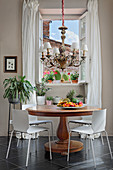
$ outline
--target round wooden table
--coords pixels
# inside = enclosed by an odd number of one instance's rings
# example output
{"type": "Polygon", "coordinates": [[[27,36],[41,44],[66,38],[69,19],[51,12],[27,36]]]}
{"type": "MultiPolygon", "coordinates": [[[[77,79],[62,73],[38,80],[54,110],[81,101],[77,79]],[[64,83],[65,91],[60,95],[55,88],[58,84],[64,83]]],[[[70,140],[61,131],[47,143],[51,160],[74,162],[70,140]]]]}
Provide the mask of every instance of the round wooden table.
{"type": "MultiPolygon", "coordinates": [[[[52,152],[61,153],[62,155],[67,153],[68,143],[69,131],[67,121],[67,117],[76,116],[81,116],[92,115],[92,112],[98,110],[100,110],[100,108],[93,107],[89,106],[85,106],[84,108],[78,109],[66,109],[58,108],[57,106],[53,105],[49,106],[45,105],[41,106],[42,105],[38,105],[27,109],[30,115],[40,116],[51,117],[60,117],[60,120],[59,125],[57,131],[57,136],[59,140],[57,141],[52,141],[51,144],[52,148],[52,152]]],[[[75,152],[79,151],[83,149],[83,143],[78,141],[71,140],[70,148],[70,152],[75,152]]],[[[47,143],[46,142],[45,147],[46,151],[49,151],[49,144],[47,143]]]]}

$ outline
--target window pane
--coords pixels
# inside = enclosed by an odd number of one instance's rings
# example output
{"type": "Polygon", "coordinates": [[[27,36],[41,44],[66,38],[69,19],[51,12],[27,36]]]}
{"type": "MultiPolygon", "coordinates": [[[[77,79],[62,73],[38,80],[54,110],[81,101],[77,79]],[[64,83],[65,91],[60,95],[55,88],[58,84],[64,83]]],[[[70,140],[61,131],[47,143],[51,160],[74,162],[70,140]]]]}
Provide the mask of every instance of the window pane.
{"type": "MultiPolygon", "coordinates": [[[[62,21],[58,20],[54,20],[52,21],[44,21],[43,24],[43,40],[44,44],[46,42],[50,42],[50,43],[52,47],[52,49],[55,47],[59,48],[61,45],[62,40],[61,39],[61,30],[57,29],[62,26],[62,21]]],[[[65,20],[65,21],[64,25],[69,28],[66,31],[66,37],[64,43],[65,43],[66,51],[65,50],[66,54],[67,55],[71,54],[72,56],[71,46],[72,42],[77,42],[79,47],[79,21],[77,20],[65,20]]],[[[62,71],[63,70],[53,67],[55,68],[48,69],[48,68],[44,66],[44,74],[45,74],[49,71],[58,70],[61,74],[61,75],[64,74],[68,75],[66,80],[71,82],[70,80],[70,76],[68,76],[72,73],[80,71],[78,67],[72,67],[66,68],[63,72],[62,74],[62,71]]],[[[76,52],[78,52],[77,55],[77,59],[79,59],[79,50],[76,52]]],[[[51,49],[50,52],[51,56],[53,53],[53,52],[51,49]]]]}
{"type": "MultiPolygon", "coordinates": [[[[72,42],[78,41],[76,42],[79,42],[79,21],[77,20],[66,20],[64,24],[65,24],[66,28],[67,26],[68,28],[66,31],[66,35],[65,42],[66,44],[70,44],[71,46],[72,42]]],[[[55,20],[57,21],[52,21],[50,24],[50,39],[54,39],[54,40],[62,42],[61,41],[61,31],[58,29],[61,25],[62,27],[62,21],[61,21],[55,20]]]]}

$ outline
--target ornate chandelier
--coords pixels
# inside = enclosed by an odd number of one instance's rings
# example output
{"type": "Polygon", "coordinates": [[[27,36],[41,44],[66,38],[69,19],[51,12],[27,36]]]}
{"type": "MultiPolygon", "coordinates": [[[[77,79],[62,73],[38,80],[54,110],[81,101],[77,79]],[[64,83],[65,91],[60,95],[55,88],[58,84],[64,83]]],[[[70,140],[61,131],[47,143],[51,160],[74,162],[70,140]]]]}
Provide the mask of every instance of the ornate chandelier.
{"type": "Polygon", "coordinates": [[[68,67],[78,67],[83,63],[85,62],[85,57],[86,59],[85,52],[89,51],[88,50],[87,45],[85,44],[83,45],[81,50],[83,55],[81,56],[81,60],[78,60],[77,58],[78,44],[75,42],[73,42],[71,46],[71,51],[74,53],[71,55],[66,55],[65,50],[66,52],[65,48],[66,49],[64,42],[65,38],[66,38],[65,34],[67,29],[69,29],[65,26],[64,25],[64,0],[62,0],[62,26],[58,28],[60,29],[58,30],[61,30],[61,34],[62,44],[59,48],[58,50],[58,48],[54,48],[53,51],[53,55],[50,54],[50,49],[52,48],[49,42],[45,42],[43,47],[40,48],[40,52],[42,53],[41,61],[47,68],[51,68],[55,67],[61,69],[62,69],[62,71],[68,67]],[[47,53],[45,56],[44,53],[46,50],[47,52],[47,53]]]}

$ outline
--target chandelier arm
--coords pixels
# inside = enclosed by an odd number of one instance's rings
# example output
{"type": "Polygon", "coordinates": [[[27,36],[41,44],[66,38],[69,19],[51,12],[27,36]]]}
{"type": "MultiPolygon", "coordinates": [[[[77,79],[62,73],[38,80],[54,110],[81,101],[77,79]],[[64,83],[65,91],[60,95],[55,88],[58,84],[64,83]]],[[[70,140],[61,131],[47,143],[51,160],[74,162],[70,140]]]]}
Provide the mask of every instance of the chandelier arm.
{"type": "Polygon", "coordinates": [[[75,67],[79,67],[81,64],[77,65],[72,65],[75,67]]]}
{"type": "Polygon", "coordinates": [[[81,59],[80,61],[78,60],[75,61],[79,61],[79,64],[76,65],[72,65],[75,67],[79,67],[81,65],[82,61],[81,59]]]}
{"type": "Polygon", "coordinates": [[[53,68],[55,66],[51,61],[50,63],[53,68]]]}
{"type": "Polygon", "coordinates": [[[47,66],[47,68],[52,68],[54,66],[47,66]]]}

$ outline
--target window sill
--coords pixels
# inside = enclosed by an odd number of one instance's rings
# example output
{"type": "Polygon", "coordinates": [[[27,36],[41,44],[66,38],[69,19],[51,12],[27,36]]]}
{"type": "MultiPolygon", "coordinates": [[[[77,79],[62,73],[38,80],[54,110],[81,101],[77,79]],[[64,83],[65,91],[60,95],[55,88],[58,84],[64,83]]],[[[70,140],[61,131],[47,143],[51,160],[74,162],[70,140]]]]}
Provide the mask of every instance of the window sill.
{"type": "Polygon", "coordinates": [[[82,85],[88,83],[84,81],[81,81],[77,83],[46,83],[46,86],[77,86],[82,85]]]}

